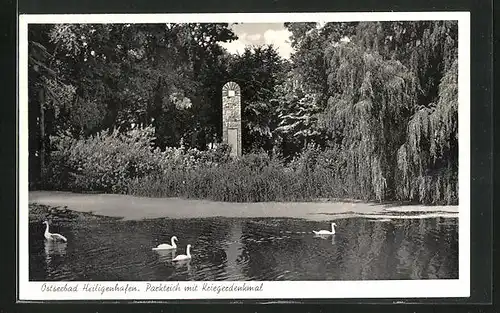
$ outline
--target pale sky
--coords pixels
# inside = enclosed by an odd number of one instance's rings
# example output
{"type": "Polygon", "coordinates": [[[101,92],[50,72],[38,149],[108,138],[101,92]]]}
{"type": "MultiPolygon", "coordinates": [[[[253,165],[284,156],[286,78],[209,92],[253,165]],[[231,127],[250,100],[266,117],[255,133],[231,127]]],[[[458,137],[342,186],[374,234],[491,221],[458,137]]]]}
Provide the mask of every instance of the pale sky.
{"type": "Polygon", "coordinates": [[[289,37],[292,34],[285,28],[283,23],[244,23],[240,24],[234,24],[230,26],[233,31],[240,39],[230,42],[221,43],[221,45],[227,49],[230,53],[237,54],[244,52],[245,46],[256,46],[272,44],[283,58],[289,59],[290,55],[293,51],[292,46],[291,48],[289,37]]]}

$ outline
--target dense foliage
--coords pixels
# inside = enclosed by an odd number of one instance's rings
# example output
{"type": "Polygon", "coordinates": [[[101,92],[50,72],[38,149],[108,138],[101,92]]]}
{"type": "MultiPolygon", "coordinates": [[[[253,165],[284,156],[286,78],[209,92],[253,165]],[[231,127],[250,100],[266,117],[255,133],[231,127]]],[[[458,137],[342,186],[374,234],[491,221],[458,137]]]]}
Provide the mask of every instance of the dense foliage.
{"type": "Polygon", "coordinates": [[[290,40],[295,51],[290,60],[284,60],[273,46],[247,48],[241,55],[230,55],[219,43],[237,39],[228,24],[114,24],[30,25],[29,37],[30,182],[40,188],[82,191],[92,190],[153,196],[179,196],[231,201],[307,200],[330,197],[385,201],[400,200],[427,203],[456,203],[458,199],[458,68],[457,23],[452,21],[407,22],[311,23],[284,23],[291,34],[290,40]],[[229,80],[237,82],[242,89],[243,158],[230,159],[228,148],[220,143],[222,135],[221,88],[229,80]]]}
{"type": "Polygon", "coordinates": [[[390,22],[330,23],[321,28],[309,23],[288,25],[294,36],[293,43],[298,52],[292,57],[304,92],[316,95],[316,115],[308,114],[310,118],[316,117],[320,135],[318,143],[328,142],[328,150],[336,152],[333,158],[336,174],[351,195],[368,199],[387,200],[399,199],[429,203],[456,203],[458,199],[458,136],[457,119],[458,115],[457,94],[457,23],[448,21],[424,22],[390,22]]]}
{"type": "Polygon", "coordinates": [[[60,190],[73,190],[100,191],[118,193],[127,193],[129,182],[148,176],[161,176],[172,170],[183,171],[201,166],[223,163],[229,160],[229,148],[224,144],[214,149],[203,151],[193,148],[187,150],[183,148],[167,148],[162,150],[155,146],[154,128],[149,127],[120,131],[116,128],[111,132],[103,131],[87,138],[75,139],[69,134],[62,134],[53,137],[51,141],[53,145],[49,169],[46,179],[47,186],[60,190]]]}

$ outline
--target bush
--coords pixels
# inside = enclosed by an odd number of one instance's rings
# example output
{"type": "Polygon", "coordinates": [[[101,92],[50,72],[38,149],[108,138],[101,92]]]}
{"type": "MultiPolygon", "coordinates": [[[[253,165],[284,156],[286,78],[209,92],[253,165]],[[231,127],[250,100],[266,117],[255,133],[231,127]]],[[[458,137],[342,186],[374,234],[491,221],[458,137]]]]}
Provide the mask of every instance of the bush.
{"type": "Polygon", "coordinates": [[[85,139],[77,140],[66,134],[50,138],[55,150],[51,153],[50,168],[54,169],[50,175],[49,181],[53,183],[57,181],[66,189],[81,191],[91,191],[96,190],[108,192],[125,192],[126,180],[133,176],[139,177],[158,169],[155,160],[150,157],[155,154],[151,149],[151,143],[152,129],[138,129],[122,134],[116,129],[111,132],[103,131],[92,137],[85,139]]]}
{"type": "Polygon", "coordinates": [[[204,165],[218,164],[229,160],[229,150],[225,145],[211,151],[185,150],[181,148],[167,148],[164,152],[153,148],[154,134],[154,129],[150,127],[132,129],[128,132],[120,133],[117,128],[112,131],[103,131],[92,137],[76,140],[68,134],[62,134],[51,138],[52,146],[52,151],[46,179],[46,188],[61,190],[86,191],[96,191],[118,193],[127,193],[130,183],[144,177],[155,177],[168,175],[174,171],[182,171],[195,168],[204,165]]]}

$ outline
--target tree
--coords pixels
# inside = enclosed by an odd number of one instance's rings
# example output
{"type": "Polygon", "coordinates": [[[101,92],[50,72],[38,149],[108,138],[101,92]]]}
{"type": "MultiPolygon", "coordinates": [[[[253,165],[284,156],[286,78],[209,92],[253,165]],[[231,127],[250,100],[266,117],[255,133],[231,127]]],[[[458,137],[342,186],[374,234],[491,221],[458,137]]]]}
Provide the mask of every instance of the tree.
{"type": "Polygon", "coordinates": [[[61,112],[73,99],[75,92],[74,86],[67,82],[54,55],[49,52],[53,48],[47,35],[48,25],[34,25],[29,29],[28,42],[28,98],[29,102],[28,109],[30,138],[29,145],[29,161],[31,169],[40,169],[30,171],[30,181],[37,181],[44,176],[46,171],[47,153],[49,144],[48,137],[57,127],[55,122],[61,114],[61,112]]]}
{"type": "Polygon", "coordinates": [[[458,41],[458,25],[456,21],[420,21],[416,22],[371,22],[359,23],[356,32],[355,40],[366,49],[376,51],[388,59],[396,59],[409,68],[418,77],[421,90],[418,101],[422,105],[428,105],[434,102],[438,95],[439,84],[442,77],[450,68],[457,57],[458,41]]]}
{"type": "Polygon", "coordinates": [[[286,61],[282,59],[273,46],[263,46],[265,47],[246,48],[242,55],[233,57],[228,70],[230,79],[239,84],[241,89],[242,97],[243,151],[247,152],[256,149],[263,149],[267,151],[271,150],[273,146],[272,132],[277,125],[276,114],[276,102],[272,101],[275,96],[275,88],[284,81],[287,66],[286,61]]]}
{"type": "MultiPolygon", "coordinates": [[[[296,52],[292,56],[292,60],[296,73],[301,73],[299,80],[302,84],[304,91],[315,93],[322,97],[328,93],[327,74],[326,70],[327,66],[324,53],[325,49],[331,44],[337,43],[342,39],[353,35],[357,23],[327,23],[321,27],[318,23],[285,23],[285,27],[292,33],[291,39],[291,43],[296,52]]],[[[325,102],[327,98],[319,98],[319,102],[325,102]]]]}
{"type": "Polygon", "coordinates": [[[428,107],[420,106],[409,120],[406,142],[399,148],[397,156],[398,173],[401,183],[397,189],[399,198],[416,200],[422,202],[433,202],[456,203],[458,199],[458,74],[458,63],[454,62],[441,81],[439,88],[439,98],[436,104],[428,107]]]}
{"type": "Polygon", "coordinates": [[[191,23],[189,24],[167,24],[164,37],[158,37],[153,46],[157,51],[153,60],[157,60],[163,55],[163,63],[173,64],[174,70],[169,72],[178,74],[168,76],[163,73],[163,91],[168,95],[163,97],[156,95],[153,106],[162,113],[161,119],[156,119],[157,127],[157,138],[161,147],[179,145],[181,140],[188,146],[205,149],[208,142],[213,142],[218,133],[221,133],[221,122],[217,115],[220,110],[220,96],[216,92],[222,86],[222,82],[225,78],[224,52],[218,43],[237,38],[226,23],[191,23]]]}
{"type": "MultiPolygon", "coordinates": [[[[154,114],[173,108],[184,112],[178,113],[192,120],[199,118],[193,114],[204,101],[203,85],[211,82],[199,82],[197,78],[204,66],[222,52],[217,43],[234,38],[234,34],[227,28],[227,24],[86,24],[52,25],[45,30],[53,47],[54,57],[76,89],[76,98],[71,108],[67,110],[74,134],[88,135],[117,125],[126,130],[135,124],[151,123],[154,114]],[[192,104],[193,108],[191,112],[186,111],[192,104]]],[[[170,136],[158,127],[157,137],[170,136]]],[[[184,134],[176,134],[174,138],[182,138],[184,134]]],[[[169,143],[176,145],[180,143],[177,140],[169,143]]],[[[197,124],[187,120],[187,125],[197,124]]]]}
{"type": "Polygon", "coordinates": [[[318,94],[310,93],[305,93],[299,85],[294,72],[289,72],[286,82],[278,86],[276,94],[277,100],[277,127],[274,132],[275,137],[278,150],[285,158],[291,157],[303,150],[309,144],[321,144],[324,138],[322,133],[317,124],[317,119],[322,110],[318,103],[318,94]]]}
{"type": "MultiPolygon", "coordinates": [[[[309,129],[319,128],[322,134],[319,141],[327,141],[335,156],[336,175],[341,176],[350,188],[350,194],[369,199],[395,199],[414,200],[427,203],[445,202],[452,203],[456,201],[457,188],[456,181],[458,152],[457,148],[456,73],[454,67],[457,57],[457,23],[452,21],[387,22],[328,23],[322,27],[317,27],[313,24],[289,24],[288,28],[292,31],[292,42],[297,52],[292,58],[294,70],[301,75],[295,78],[307,93],[317,94],[316,98],[318,117],[309,129]]],[[[286,125],[300,125],[291,123],[292,117],[281,122],[286,125]]]]}
{"type": "MultiPolygon", "coordinates": [[[[128,130],[138,124],[153,124],[156,128],[157,144],[163,148],[167,145],[177,146],[183,138],[191,145],[204,146],[203,140],[188,138],[200,129],[209,129],[212,138],[221,123],[212,116],[206,120],[200,117],[201,109],[211,113],[211,108],[219,108],[221,103],[214,103],[213,91],[221,84],[206,74],[212,70],[212,62],[224,54],[218,42],[236,38],[226,23],[210,24],[79,24],[29,25],[29,69],[30,133],[30,162],[35,165],[40,158],[43,170],[50,145],[49,137],[61,131],[70,131],[74,137],[86,137],[106,129],[118,127],[122,130],[128,130]]],[[[222,59],[217,66],[221,67],[222,59]]]]}
{"type": "Polygon", "coordinates": [[[359,23],[356,39],[368,49],[376,51],[388,59],[399,59],[418,79],[419,88],[416,98],[416,103],[408,112],[406,138],[398,149],[397,160],[398,169],[397,180],[402,183],[395,186],[395,191],[398,198],[428,203],[456,203],[458,196],[458,139],[457,68],[458,30],[456,21],[422,21],[414,22],[359,23]]]}
{"type": "Polygon", "coordinates": [[[322,119],[323,126],[329,131],[342,152],[338,157],[343,160],[342,176],[348,181],[355,182],[353,188],[357,189],[357,193],[380,200],[393,197],[394,179],[394,166],[396,162],[396,153],[405,133],[409,109],[415,105],[418,86],[416,78],[409,70],[398,61],[384,60],[379,54],[367,52],[353,43],[346,43],[339,46],[331,46],[327,53],[331,56],[329,63],[329,84],[338,86],[341,92],[330,96],[328,107],[322,119]]]}

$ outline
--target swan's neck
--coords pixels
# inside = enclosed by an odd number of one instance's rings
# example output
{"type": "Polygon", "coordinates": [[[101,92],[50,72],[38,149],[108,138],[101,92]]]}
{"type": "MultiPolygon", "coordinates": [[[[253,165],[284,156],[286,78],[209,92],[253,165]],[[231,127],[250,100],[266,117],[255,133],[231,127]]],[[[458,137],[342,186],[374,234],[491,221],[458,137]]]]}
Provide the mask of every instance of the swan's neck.
{"type": "Polygon", "coordinates": [[[332,231],[332,233],[335,233],[335,229],[333,224],[331,225],[332,231]]]}
{"type": "Polygon", "coordinates": [[[49,234],[49,226],[50,225],[46,224],[45,234],[49,234]]]}
{"type": "Polygon", "coordinates": [[[186,253],[188,257],[191,257],[190,251],[190,247],[188,246],[186,250],[186,253]]]}
{"type": "Polygon", "coordinates": [[[173,238],[171,238],[171,245],[174,247],[176,247],[175,239],[173,238]]]}

